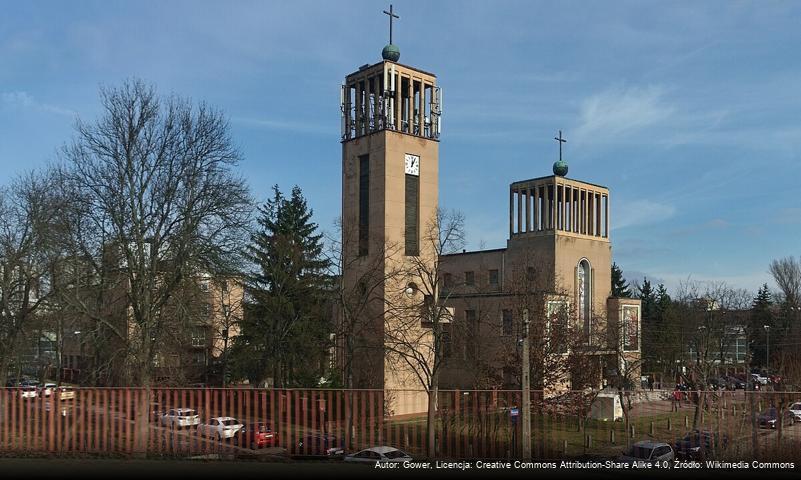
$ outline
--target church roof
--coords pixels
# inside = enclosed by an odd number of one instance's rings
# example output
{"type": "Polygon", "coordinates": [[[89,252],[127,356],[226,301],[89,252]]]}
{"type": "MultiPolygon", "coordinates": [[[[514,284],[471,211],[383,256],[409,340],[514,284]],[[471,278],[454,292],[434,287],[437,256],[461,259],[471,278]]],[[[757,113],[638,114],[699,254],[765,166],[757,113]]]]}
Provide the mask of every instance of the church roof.
{"type": "MultiPolygon", "coordinates": [[[[513,186],[521,184],[529,183],[547,179],[553,179],[557,177],[556,175],[549,175],[523,180],[514,181],[511,185],[513,186]]],[[[582,180],[566,177],[562,177],[558,177],[561,178],[572,181],[578,182],[608,190],[608,187],[598,184],[596,184],[582,180]]]]}

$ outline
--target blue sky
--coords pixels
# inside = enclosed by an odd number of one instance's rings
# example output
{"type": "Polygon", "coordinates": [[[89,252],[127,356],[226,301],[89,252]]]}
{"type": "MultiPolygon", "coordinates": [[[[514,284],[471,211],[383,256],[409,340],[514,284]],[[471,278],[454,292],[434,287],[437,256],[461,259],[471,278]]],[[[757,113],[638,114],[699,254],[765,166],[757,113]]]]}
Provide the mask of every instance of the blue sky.
{"type": "MultiPolygon", "coordinates": [[[[571,177],[606,185],[611,189],[614,257],[630,280],[646,275],[674,287],[681,279],[716,280],[753,290],[770,278],[766,270],[771,259],[801,253],[801,163],[798,156],[801,145],[801,4],[795,2],[436,1],[394,0],[400,18],[394,31],[402,62],[436,73],[444,93],[443,133],[440,148],[440,203],[466,213],[469,248],[505,246],[507,231],[508,186],[511,181],[549,174],[559,149],[552,139],[560,128],[568,140],[564,150],[571,177]]],[[[339,83],[362,64],[377,62],[388,35],[383,1],[133,1],[29,2],[1,0],[4,15],[0,21],[0,182],[54,159],[57,148],[71,137],[75,115],[91,120],[98,114],[98,87],[136,76],[155,84],[159,90],[209,102],[229,115],[233,137],[245,156],[240,168],[259,199],[266,199],[271,185],[301,185],[322,227],[331,230],[340,208],[339,83]]]]}

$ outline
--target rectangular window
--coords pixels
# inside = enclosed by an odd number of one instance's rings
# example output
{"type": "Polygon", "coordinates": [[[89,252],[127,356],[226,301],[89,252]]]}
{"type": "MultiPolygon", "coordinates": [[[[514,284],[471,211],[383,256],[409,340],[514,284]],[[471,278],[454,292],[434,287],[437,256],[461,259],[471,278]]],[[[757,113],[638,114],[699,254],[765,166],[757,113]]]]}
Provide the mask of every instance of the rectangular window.
{"type": "Polygon", "coordinates": [[[471,286],[475,285],[475,276],[473,271],[468,271],[466,272],[465,273],[465,285],[471,286]]]}
{"type": "Polygon", "coordinates": [[[192,360],[194,365],[205,365],[206,361],[206,353],[204,350],[200,350],[193,353],[193,355],[192,360]]]}
{"type": "Polygon", "coordinates": [[[419,225],[419,176],[407,174],[405,178],[405,254],[408,256],[414,256],[419,255],[419,241],[418,237],[419,225]]]}
{"type": "Polygon", "coordinates": [[[452,274],[446,272],[443,276],[443,284],[445,289],[449,289],[453,287],[453,278],[452,274]]]}
{"type": "Polygon", "coordinates": [[[493,287],[497,287],[499,283],[499,271],[496,269],[493,269],[489,270],[489,285],[493,287]]]}
{"type": "Polygon", "coordinates": [[[639,310],[637,306],[631,306],[627,305],[622,308],[622,320],[623,350],[626,351],[635,351],[639,350],[639,310]]]}
{"type": "Polygon", "coordinates": [[[505,309],[502,312],[502,335],[509,336],[513,335],[513,325],[512,314],[511,310],[505,309]]]}
{"type": "Polygon", "coordinates": [[[369,192],[370,188],[369,179],[370,175],[369,166],[369,155],[363,155],[359,157],[359,226],[358,230],[359,240],[359,256],[364,256],[368,254],[369,236],[369,192]]]}
{"type": "Polygon", "coordinates": [[[206,333],[205,328],[201,327],[195,327],[192,331],[192,337],[191,341],[193,347],[206,347],[206,333]]]}
{"type": "Polygon", "coordinates": [[[443,330],[441,336],[442,334],[442,358],[450,358],[452,354],[452,344],[450,332],[447,330],[443,330]]]}

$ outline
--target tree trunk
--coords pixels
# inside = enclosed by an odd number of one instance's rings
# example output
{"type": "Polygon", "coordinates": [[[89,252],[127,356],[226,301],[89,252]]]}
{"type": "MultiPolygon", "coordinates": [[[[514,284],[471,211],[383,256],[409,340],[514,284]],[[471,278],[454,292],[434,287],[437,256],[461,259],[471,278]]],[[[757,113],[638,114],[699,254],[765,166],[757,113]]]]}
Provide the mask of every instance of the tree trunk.
{"type": "Polygon", "coordinates": [[[704,407],[705,402],[706,398],[706,390],[697,390],[697,402],[694,413],[693,420],[693,429],[698,429],[701,418],[701,413],[704,407]]]}
{"type": "Polygon", "coordinates": [[[427,443],[428,449],[428,454],[429,458],[436,458],[436,417],[437,409],[438,387],[438,373],[432,374],[432,384],[428,391],[427,429],[428,439],[427,443]]]}

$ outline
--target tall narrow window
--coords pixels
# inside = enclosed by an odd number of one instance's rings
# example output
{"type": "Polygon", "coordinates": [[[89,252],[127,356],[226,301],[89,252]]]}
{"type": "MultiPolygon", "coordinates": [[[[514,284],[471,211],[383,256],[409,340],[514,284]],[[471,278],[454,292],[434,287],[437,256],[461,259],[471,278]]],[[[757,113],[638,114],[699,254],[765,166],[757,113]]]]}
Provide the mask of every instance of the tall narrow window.
{"type": "Polygon", "coordinates": [[[411,174],[405,174],[405,254],[408,256],[414,256],[419,255],[419,241],[418,237],[419,223],[419,176],[411,174]]]}
{"type": "Polygon", "coordinates": [[[585,336],[589,335],[590,326],[591,302],[591,286],[590,281],[591,277],[590,270],[590,265],[587,259],[582,259],[577,268],[577,298],[579,318],[585,336]]]}
{"type": "Polygon", "coordinates": [[[369,155],[363,155],[359,157],[359,226],[358,230],[359,238],[359,256],[364,256],[368,254],[369,236],[369,188],[370,190],[369,179],[370,174],[369,167],[369,155]]]}
{"type": "Polygon", "coordinates": [[[508,309],[502,309],[502,335],[509,336],[513,335],[514,331],[513,324],[512,311],[508,309]]]}

